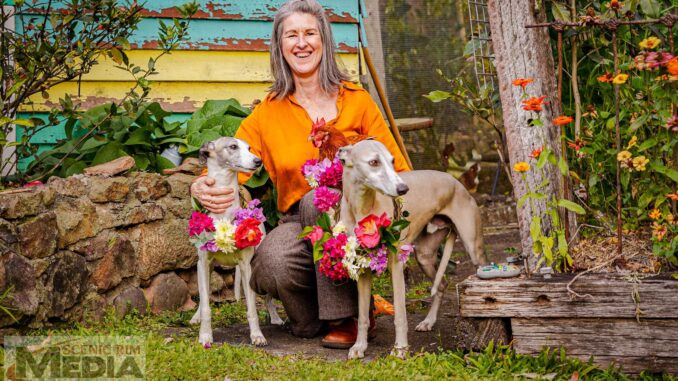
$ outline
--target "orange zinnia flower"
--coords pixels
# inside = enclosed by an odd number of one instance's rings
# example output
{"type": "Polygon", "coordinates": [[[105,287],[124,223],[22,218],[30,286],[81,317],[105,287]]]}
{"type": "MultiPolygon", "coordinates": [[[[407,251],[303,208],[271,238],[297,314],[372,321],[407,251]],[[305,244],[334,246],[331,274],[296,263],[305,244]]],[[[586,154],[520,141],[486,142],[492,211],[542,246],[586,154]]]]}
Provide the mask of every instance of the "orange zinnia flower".
{"type": "Polygon", "coordinates": [[[514,165],[514,170],[521,173],[526,172],[530,169],[530,165],[528,163],[524,162],[520,162],[514,165]]]}
{"type": "Polygon", "coordinates": [[[544,100],[547,96],[543,96],[539,98],[535,97],[522,101],[523,105],[523,109],[527,111],[534,111],[538,112],[542,111],[542,105],[544,104],[544,100]]]}
{"type": "Polygon", "coordinates": [[[655,208],[648,214],[651,219],[655,220],[659,219],[662,215],[661,211],[660,210],[655,208]]]}
{"type": "Polygon", "coordinates": [[[674,57],[666,63],[666,67],[669,73],[673,76],[678,76],[678,56],[674,57]]]}
{"type": "Polygon", "coordinates": [[[533,79],[529,78],[519,78],[514,80],[513,79],[512,84],[515,86],[519,86],[523,88],[524,89],[529,83],[533,82],[533,79]]]}
{"type": "Polygon", "coordinates": [[[609,73],[604,73],[606,74],[597,77],[597,80],[600,82],[606,83],[610,82],[615,78],[609,73]]]}
{"type": "Polygon", "coordinates": [[[578,151],[587,143],[578,137],[575,140],[575,142],[567,142],[567,144],[568,146],[576,151],[578,151]]]}
{"type": "Polygon", "coordinates": [[[553,124],[557,126],[560,126],[568,124],[572,122],[573,122],[574,119],[572,117],[566,116],[563,115],[558,117],[553,120],[553,124]]]}
{"type": "Polygon", "coordinates": [[[673,193],[670,193],[666,195],[668,198],[674,201],[678,201],[678,190],[673,193]]]}
{"type": "Polygon", "coordinates": [[[652,228],[653,232],[652,233],[653,237],[660,241],[664,238],[667,233],[667,227],[664,225],[656,223],[658,222],[653,222],[652,228]]]}
{"type": "Polygon", "coordinates": [[[530,158],[537,159],[539,158],[543,150],[543,148],[539,147],[541,148],[534,149],[529,156],[530,158]]]}
{"type": "Polygon", "coordinates": [[[621,9],[623,5],[617,0],[611,0],[609,4],[609,7],[612,9],[617,10],[621,9]]]}

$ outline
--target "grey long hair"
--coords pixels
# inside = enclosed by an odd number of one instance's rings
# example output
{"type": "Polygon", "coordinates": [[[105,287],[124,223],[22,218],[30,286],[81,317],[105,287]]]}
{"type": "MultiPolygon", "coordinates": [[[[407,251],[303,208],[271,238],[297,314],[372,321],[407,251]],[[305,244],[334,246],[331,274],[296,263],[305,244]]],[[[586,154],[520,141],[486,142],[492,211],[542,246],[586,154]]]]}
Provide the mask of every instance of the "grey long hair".
{"type": "Polygon", "coordinates": [[[282,48],[283,21],[293,13],[305,13],[313,15],[317,19],[320,36],[323,43],[322,57],[320,62],[319,75],[321,89],[328,94],[337,90],[341,82],[350,78],[340,70],[336,62],[334,49],[335,45],[329,21],[322,6],[315,0],[290,0],[281,6],[274,16],[270,59],[274,82],[269,90],[276,99],[282,99],[295,91],[295,86],[292,72],[283,55],[282,48]]]}

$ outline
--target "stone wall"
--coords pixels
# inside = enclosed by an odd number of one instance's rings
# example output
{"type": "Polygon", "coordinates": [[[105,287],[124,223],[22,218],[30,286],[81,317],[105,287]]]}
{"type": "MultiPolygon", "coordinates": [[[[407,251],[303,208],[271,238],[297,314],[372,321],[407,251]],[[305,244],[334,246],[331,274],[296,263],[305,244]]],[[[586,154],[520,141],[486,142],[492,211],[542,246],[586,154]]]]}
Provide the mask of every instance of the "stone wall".
{"type": "MultiPolygon", "coordinates": [[[[20,322],[15,324],[6,314],[0,313],[0,327],[16,324],[37,327],[51,321],[70,321],[101,317],[111,305],[120,316],[133,308],[143,312],[194,308],[191,296],[197,294],[195,267],[197,257],[195,249],[188,241],[187,220],[191,212],[189,187],[192,176],[181,173],[168,176],[136,172],[123,177],[105,177],[78,175],[63,179],[54,177],[46,185],[0,192],[0,293],[11,287],[9,295],[1,304],[8,307],[20,322]]],[[[213,298],[222,300],[232,296],[233,273],[231,269],[217,268],[212,277],[213,298]]]]}

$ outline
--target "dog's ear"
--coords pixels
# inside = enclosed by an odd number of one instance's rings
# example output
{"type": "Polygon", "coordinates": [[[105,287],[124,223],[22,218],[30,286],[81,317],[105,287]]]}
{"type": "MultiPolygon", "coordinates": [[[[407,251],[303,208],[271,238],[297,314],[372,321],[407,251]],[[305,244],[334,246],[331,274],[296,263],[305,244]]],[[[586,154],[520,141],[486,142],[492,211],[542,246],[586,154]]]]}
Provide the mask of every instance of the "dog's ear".
{"type": "Polygon", "coordinates": [[[350,159],[350,154],[352,147],[350,144],[349,146],[345,146],[340,148],[337,152],[336,157],[341,161],[342,165],[346,167],[350,167],[352,166],[352,162],[350,159]]]}
{"type": "Polygon", "coordinates": [[[202,145],[202,146],[199,151],[199,160],[202,165],[205,165],[210,155],[210,152],[214,151],[215,147],[215,146],[214,142],[210,141],[202,145]]]}

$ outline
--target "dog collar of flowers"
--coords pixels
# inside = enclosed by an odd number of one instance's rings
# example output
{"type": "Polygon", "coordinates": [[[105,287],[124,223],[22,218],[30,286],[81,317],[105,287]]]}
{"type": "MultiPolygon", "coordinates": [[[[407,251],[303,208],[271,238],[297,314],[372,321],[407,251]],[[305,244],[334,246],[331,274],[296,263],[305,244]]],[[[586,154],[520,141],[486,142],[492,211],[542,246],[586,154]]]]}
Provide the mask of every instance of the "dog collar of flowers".
{"type": "Polygon", "coordinates": [[[389,254],[397,255],[399,261],[405,263],[415,248],[410,244],[400,244],[401,233],[409,224],[406,211],[402,211],[403,201],[401,197],[394,198],[394,217],[393,221],[385,213],[380,216],[370,214],[359,221],[353,232],[349,232],[341,222],[335,222],[336,210],[341,199],[341,192],[333,187],[341,186],[342,163],[337,159],[330,161],[326,159],[320,162],[316,160],[309,160],[302,167],[302,173],[311,187],[315,189],[314,204],[321,213],[314,226],[308,226],[301,232],[300,237],[309,240],[313,246],[314,261],[319,263],[319,272],[335,281],[342,281],[349,278],[357,280],[364,271],[371,271],[376,275],[381,275],[387,267],[389,254]]]}
{"type": "Polygon", "coordinates": [[[258,199],[254,199],[241,208],[236,210],[233,221],[221,219],[216,221],[209,215],[199,210],[193,211],[188,224],[189,241],[199,250],[224,256],[222,262],[235,264],[239,262],[241,250],[246,248],[255,246],[259,244],[263,235],[260,226],[266,220],[258,199]]]}

